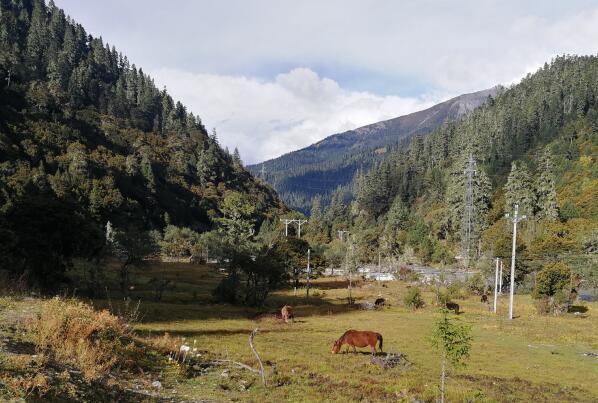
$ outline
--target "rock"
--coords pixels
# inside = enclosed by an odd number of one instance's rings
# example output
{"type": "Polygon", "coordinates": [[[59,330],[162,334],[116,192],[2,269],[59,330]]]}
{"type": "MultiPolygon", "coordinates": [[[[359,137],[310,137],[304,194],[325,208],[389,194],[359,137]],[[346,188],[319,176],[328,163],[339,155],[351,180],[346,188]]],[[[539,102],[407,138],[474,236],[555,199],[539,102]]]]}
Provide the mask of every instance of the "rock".
{"type": "Polygon", "coordinates": [[[151,386],[154,388],[159,389],[163,388],[162,387],[162,385],[160,381],[156,380],[157,381],[152,382],[151,386]]]}

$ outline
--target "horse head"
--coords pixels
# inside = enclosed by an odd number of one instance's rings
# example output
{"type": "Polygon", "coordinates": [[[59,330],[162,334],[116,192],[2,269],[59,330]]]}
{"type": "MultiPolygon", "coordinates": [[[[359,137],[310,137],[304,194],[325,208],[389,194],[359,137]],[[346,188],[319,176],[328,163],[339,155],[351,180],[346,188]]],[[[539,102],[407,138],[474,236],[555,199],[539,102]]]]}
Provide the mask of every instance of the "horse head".
{"type": "Polygon", "coordinates": [[[333,346],[331,350],[331,351],[333,354],[337,354],[339,352],[342,345],[342,338],[339,338],[339,339],[335,341],[333,346]]]}

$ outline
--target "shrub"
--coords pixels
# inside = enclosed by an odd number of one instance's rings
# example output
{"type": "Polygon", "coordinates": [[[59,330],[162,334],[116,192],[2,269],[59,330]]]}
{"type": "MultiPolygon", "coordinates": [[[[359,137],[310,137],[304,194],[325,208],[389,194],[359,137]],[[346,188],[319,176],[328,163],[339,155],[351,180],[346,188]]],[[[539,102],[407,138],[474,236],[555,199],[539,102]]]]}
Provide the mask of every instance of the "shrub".
{"type": "Polygon", "coordinates": [[[55,298],[43,302],[37,318],[28,323],[28,330],[34,335],[34,343],[39,354],[43,355],[46,361],[68,365],[72,365],[81,370],[84,378],[89,381],[96,380],[103,377],[115,366],[123,364],[127,354],[122,353],[130,345],[130,328],[122,320],[106,311],[96,311],[90,306],[83,303],[55,298]]]}
{"type": "Polygon", "coordinates": [[[424,307],[424,301],[421,294],[421,290],[417,287],[411,287],[408,291],[403,300],[405,306],[409,307],[415,310],[424,307]]]}
{"type": "Polygon", "coordinates": [[[448,287],[444,286],[436,286],[434,289],[434,293],[436,297],[436,304],[439,306],[445,306],[451,299],[450,291],[448,287]]]}
{"type": "Polygon", "coordinates": [[[539,313],[545,313],[550,312],[559,313],[566,312],[570,306],[571,286],[571,270],[567,265],[561,262],[557,262],[546,265],[536,276],[536,284],[533,293],[533,297],[538,300],[545,300],[537,306],[539,313]]]}
{"type": "Polygon", "coordinates": [[[486,290],[486,283],[484,279],[480,273],[476,273],[465,281],[465,285],[469,292],[478,295],[483,295],[486,290]]]}
{"type": "Polygon", "coordinates": [[[539,298],[543,296],[551,297],[568,286],[570,282],[571,272],[570,268],[566,264],[559,262],[556,263],[548,264],[537,274],[536,281],[536,286],[534,290],[534,297],[539,298]]]}
{"type": "Polygon", "coordinates": [[[468,298],[470,294],[469,289],[465,283],[460,281],[455,281],[449,285],[448,290],[448,299],[459,299],[463,300],[468,298]]]}

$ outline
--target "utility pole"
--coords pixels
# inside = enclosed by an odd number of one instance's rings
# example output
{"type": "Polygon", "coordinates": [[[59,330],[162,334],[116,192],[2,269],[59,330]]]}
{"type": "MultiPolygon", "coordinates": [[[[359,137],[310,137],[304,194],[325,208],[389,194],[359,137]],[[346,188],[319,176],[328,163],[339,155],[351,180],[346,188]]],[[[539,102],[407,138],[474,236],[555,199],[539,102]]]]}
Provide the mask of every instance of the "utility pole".
{"type": "Polygon", "coordinates": [[[290,223],[294,223],[298,224],[298,238],[302,237],[301,236],[301,225],[305,224],[308,220],[294,219],[281,219],[281,222],[284,222],[285,226],[285,237],[289,236],[288,235],[288,226],[290,223]]]}
{"type": "Polygon", "coordinates": [[[279,221],[284,222],[285,226],[285,237],[289,236],[288,235],[288,225],[294,221],[295,220],[289,219],[282,219],[279,221]]]}
{"type": "Polygon", "coordinates": [[[378,251],[378,273],[377,280],[380,281],[381,269],[381,253],[382,252],[378,251]]]}
{"type": "Polygon", "coordinates": [[[511,220],[513,224],[512,254],[511,261],[510,286],[509,316],[509,320],[513,320],[513,301],[514,297],[515,277],[515,267],[516,247],[517,225],[520,221],[524,220],[527,217],[524,215],[519,217],[519,205],[515,203],[513,217],[511,218],[508,212],[505,217],[511,220]]]}
{"type": "Polygon", "coordinates": [[[343,240],[343,235],[346,234],[347,234],[348,236],[349,232],[348,230],[338,230],[337,232],[341,241],[343,240]]]}
{"type": "Polygon", "coordinates": [[[466,168],[463,173],[467,176],[467,181],[465,198],[464,221],[464,242],[463,249],[466,258],[467,266],[469,266],[469,261],[471,253],[472,224],[474,207],[473,202],[473,177],[477,171],[476,170],[476,163],[471,153],[470,152],[466,168]]]}
{"type": "Polygon", "coordinates": [[[499,263],[499,259],[497,256],[496,261],[495,275],[494,292],[494,305],[493,310],[495,314],[497,312],[497,308],[498,288],[498,283],[499,263]]]}
{"type": "Polygon", "coordinates": [[[9,88],[11,83],[11,69],[8,69],[7,73],[8,75],[5,79],[7,82],[7,88],[9,88]]]}
{"type": "Polygon", "coordinates": [[[503,279],[503,260],[501,257],[500,261],[499,280],[499,289],[498,293],[502,295],[503,279]]]}
{"type": "Polygon", "coordinates": [[[308,251],[307,270],[307,279],[306,294],[307,298],[309,297],[310,281],[310,274],[311,270],[310,265],[310,250],[308,247],[308,251]]]}
{"type": "Polygon", "coordinates": [[[303,220],[299,219],[294,221],[298,224],[298,238],[301,238],[301,225],[308,222],[306,221],[308,220],[303,220]]]}

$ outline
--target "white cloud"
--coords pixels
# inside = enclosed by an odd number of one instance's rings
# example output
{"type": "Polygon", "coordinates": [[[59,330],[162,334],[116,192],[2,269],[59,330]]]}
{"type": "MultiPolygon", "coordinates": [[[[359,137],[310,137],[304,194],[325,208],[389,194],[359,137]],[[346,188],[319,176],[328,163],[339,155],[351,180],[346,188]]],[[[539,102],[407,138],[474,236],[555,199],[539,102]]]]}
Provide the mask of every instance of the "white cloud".
{"type": "Polygon", "coordinates": [[[200,115],[207,128],[216,127],[221,144],[231,148],[238,147],[242,157],[246,163],[253,163],[278,156],[282,154],[314,143],[329,135],[426,108],[435,102],[430,99],[406,98],[395,96],[380,96],[367,92],[360,92],[343,89],[333,80],[321,77],[312,70],[305,68],[296,68],[269,81],[265,81],[247,77],[204,74],[194,74],[179,70],[161,69],[150,72],[159,86],[166,85],[170,93],[200,115]]]}
{"type": "Polygon", "coordinates": [[[208,127],[217,126],[224,144],[239,147],[246,160],[257,161],[309,144],[335,132],[412,111],[427,105],[427,101],[488,88],[497,84],[511,84],[559,54],[596,54],[598,50],[598,0],[482,0],[443,1],[431,0],[303,0],[299,1],[261,0],[178,1],[174,6],[166,6],[162,0],[105,0],[101,1],[55,0],[90,31],[114,45],[145,71],[153,72],[159,82],[167,85],[175,97],[180,99],[203,118],[208,127]],[[306,66],[312,69],[291,70],[297,66],[306,66]],[[416,99],[404,98],[405,94],[414,95],[416,99]],[[329,78],[317,77],[314,70],[329,78]],[[369,92],[351,91],[359,88],[369,92]]]}

